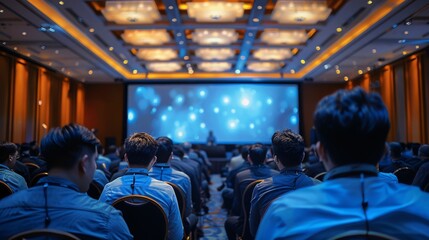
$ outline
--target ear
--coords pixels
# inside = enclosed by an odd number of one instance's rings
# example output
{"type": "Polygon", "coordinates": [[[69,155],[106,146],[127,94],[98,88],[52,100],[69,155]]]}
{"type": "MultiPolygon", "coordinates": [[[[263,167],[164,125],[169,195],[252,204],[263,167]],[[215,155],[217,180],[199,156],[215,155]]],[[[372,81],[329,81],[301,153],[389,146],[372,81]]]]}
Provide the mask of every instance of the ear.
{"type": "Polygon", "coordinates": [[[157,158],[155,155],[150,162],[148,166],[148,169],[149,171],[156,162],[157,158]]]}
{"type": "Polygon", "coordinates": [[[128,163],[129,164],[127,153],[125,153],[124,156],[124,161],[128,163]]]}
{"type": "Polygon", "coordinates": [[[252,164],[253,164],[253,163],[249,155],[247,157],[248,162],[252,164]]]}
{"type": "Polygon", "coordinates": [[[331,160],[328,153],[325,148],[323,144],[318,141],[316,145],[316,151],[319,157],[319,161],[321,161],[325,167],[326,170],[328,171],[334,167],[336,167],[335,166],[331,160]]]}
{"type": "Polygon", "coordinates": [[[89,172],[91,162],[89,157],[86,153],[80,160],[78,165],[78,169],[80,173],[87,173],[88,170],[89,172]]]}

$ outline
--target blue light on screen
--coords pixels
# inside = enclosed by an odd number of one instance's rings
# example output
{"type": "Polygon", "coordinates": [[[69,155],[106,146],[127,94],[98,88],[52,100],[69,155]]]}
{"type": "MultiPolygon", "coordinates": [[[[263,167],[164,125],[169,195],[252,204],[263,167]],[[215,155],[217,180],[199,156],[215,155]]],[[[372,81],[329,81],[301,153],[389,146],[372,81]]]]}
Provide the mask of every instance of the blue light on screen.
{"type": "Polygon", "coordinates": [[[155,137],[162,136],[168,136],[176,142],[189,141],[195,143],[204,143],[210,130],[214,132],[218,144],[241,143],[253,143],[258,142],[269,143],[272,135],[275,131],[289,128],[299,133],[299,119],[298,86],[294,84],[166,84],[138,85],[128,84],[127,129],[127,135],[137,132],[146,132],[155,137]]]}

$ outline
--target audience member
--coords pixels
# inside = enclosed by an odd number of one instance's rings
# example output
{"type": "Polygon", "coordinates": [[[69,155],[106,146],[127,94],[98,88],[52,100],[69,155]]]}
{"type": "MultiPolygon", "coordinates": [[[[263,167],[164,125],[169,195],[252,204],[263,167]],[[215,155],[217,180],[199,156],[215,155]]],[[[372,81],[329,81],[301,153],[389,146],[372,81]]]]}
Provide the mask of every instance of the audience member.
{"type": "Polygon", "coordinates": [[[21,190],[28,189],[26,181],[23,176],[20,175],[11,170],[15,165],[19,156],[17,146],[13,143],[8,142],[0,143],[0,180],[7,184],[11,188],[14,193],[21,190]]]}
{"type": "Polygon", "coordinates": [[[182,239],[183,235],[183,227],[176,197],[173,188],[166,183],[147,176],[149,171],[155,163],[157,159],[156,154],[158,148],[158,144],[153,137],[146,133],[136,133],[125,139],[125,158],[128,162],[130,167],[124,175],[107,184],[104,188],[99,200],[111,204],[116,200],[122,197],[136,194],[150,197],[159,203],[162,207],[168,219],[168,239],[182,239]]]}
{"type": "Polygon", "coordinates": [[[319,141],[316,146],[318,154],[328,171],[322,184],[297,190],[283,195],[272,203],[265,214],[259,227],[256,239],[330,239],[340,234],[351,231],[359,232],[365,235],[373,231],[400,239],[424,239],[429,238],[429,215],[427,211],[428,194],[422,192],[417,188],[399,184],[388,183],[378,179],[376,165],[384,154],[384,145],[390,125],[387,110],[378,94],[372,93],[367,93],[361,88],[356,88],[350,91],[341,90],[321,100],[316,108],[314,116],[314,123],[319,141]]]}
{"type": "Polygon", "coordinates": [[[418,156],[421,160],[419,168],[412,184],[412,185],[420,187],[423,190],[429,192],[429,146],[428,144],[424,144],[422,145],[421,145],[418,151],[418,156]],[[425,188],[428,187],[428,189],[425,188]]]}
{"type": "Polygon", "coordinates": [[[287,192],[304,187],[313,185],[320,182],[305,175],[302,170],[301,165],[305,155],[304,150],[305,145],[302,136],[288,129],[282,131],[278,131],[274,133],[271,140],[272,142],[273,156],[274,160],[281,173],[270,178],[265,179],[260,183],[255,186],[252,197],[249,221],[250,221],[250,231],[253,236],[255,236],[260,220],[270,203],[275,199],[287,192]]]}
{"type": "Polygon", "coordinates": [[[406,162],[406,157],[405,159],[402,155],[402,147],[400,143],[396,142],[392,142],[388,144],[389,146],[390,157],[392,162],[391,163],[391,164],[380,170],[383,172],[392,173],[396,171],[397,169],[405,167],[410,167],[406,162]]]}
{"type": "Polygon", "coordinates": [[[268,178],[279,173],[264,164],[267,150],[266,147],[261,144],[254,144],[249,148],[249,152],[247,158],[251,165],[249,169],[242,171],[237,174],[235,182],[233,202],[232,211],[231,210],[232,216],[228,217],[225,223],[225,229],[227,233],[228,239],[235,239],[237,234],[241,234],[243,227],[244,214],[242,211],[242,196],[246,187],[255,180],[268,178]]]}
{"type": "Polygon", "coordinates": [[[119,211],[108,205],[97,201],[87,196],[86,192],[93,177],[96,166],[95,160],[97,155],[96,146],[99,142],[92,132],[82,126],[74,124],[70,124],[60,128],[53,128],[41,141],[41,154],[47,162],[49,176],[41,179],[37,185],[27,190],[20,191],[2,200],[0,207],[0,239],[7,239],[17,233],[30,230],[46,228],[69,232],[78,236],[83,239],[133,239],[119,211]]]}

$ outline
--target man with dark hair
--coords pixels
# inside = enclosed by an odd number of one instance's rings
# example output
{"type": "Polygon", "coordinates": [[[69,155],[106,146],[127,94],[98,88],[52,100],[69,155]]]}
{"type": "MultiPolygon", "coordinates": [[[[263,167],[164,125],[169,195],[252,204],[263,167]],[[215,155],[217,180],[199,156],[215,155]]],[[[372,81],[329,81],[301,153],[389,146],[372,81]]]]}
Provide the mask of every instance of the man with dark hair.
{"type": "Polygon", "coordinates": [[[160,137],[155,140],[158,142],[159,146],[156,156],[157,156],[157,161],[149,172],[149,176],[158,180],[170,182],[175,184],[185,193],[186,203],[185,215],[188,216],[192,213],[192,200],[191,196],[192,192],[190,178],[184,173],[180,171],[171,168],[170,161],[173,156],[173,142],[170,138],[166,137],[160,137]]]}
{"type": "Polygon", "coordinates": [[[270,178],[265,179],[254,187],[252,199],[249,220],[250,222],[250,231],[253,236],[255,236],[259,225],[260,219],[263,215],[269,205],[273,200],[287,192],[300,188],[314,185],[317,180],[311,178],[305,175],[302,170],[301,165],[305,155],[304,151],[305,145],[302,136],[288,129],[275,132],[272,137],[272,145],[274,161],[280,170],[280,174],[274,176],[270,178]]]}
{"type": "Polygon", "coordinates": [[[70,124],[60,128],[53,128],[41,141],[41,154],[47,163],[49,176],[41,179],[35,187],[14,194],[2,200],[0,210],[0,239],[7,239],[17,233],[30,230],[47,228],[65,231],[76,235],[84,239],[133,239],[119,211],[108,205],[97,201],[87,196],[86,192],[92,180],[96,166],[95,160],[97,155],[96,146],[99,142],[92,132],[84,127],[74,124],[70,124]]]}
{"type": "Polygon", "coordinates": [[[428,194],[421,192],[418,188],[384,181],[377,177],[376,165],[384,154],[385,142],[390,126],[387,110],[379,95],[365,92],[361,87],[349,91],[341,90],[322,99],[319,103],[314,114],[314,124],[318,138],[316,148],[319,156],[328,171],[322,184],[304,188],[288,193],[280,197],[271,204],[264,216],[258,230],[256,239],[330,239],[341,234],[353,232],[368,235],[375,232],[392,236],[399,239],[427,239],[429,235],[429,216],[427,212],[428,194]]]}
{"type": "Polygon", "coordinates": [[[227,233],[229,239],[235,239],[236,234],[241,233],[243,228],[243,224],[244,216],[241,209],[242,203],[242,196],[246,187],[252,182],[259,179],[265,179],[278,174],[278,171],[272,169],[264,164],[266,158],[267,148],[261,144],[253,144],[249,149],[247,158],[251,165],[249,169],[239,172],[236,177],[235,182],[233,202],[232,211],[232,216],[228,217],[225,223],[225,229],[227,233]]]}
{"type": "Polygon", "coordinates": [[[11,188],[13,192],[18,192],[16,191],[27,189],[27,184],[24,178],[20,175],[11,170],[16,165],[17,159],[19,155],[17,146],[13,143],[9,142],[2,142],[0,145],[0,180],[7,184],[11,188]]]}
{"type": "Polygon", "coordinates": [[[183,227],[176,197],[173,188],[166,183],[149,177],[149,171],[155,163],[157,159],[156,155],[159,145],[155,139],[150,134],[143,133],[135,133],[126,139],[124,144],[125,152],[124,158],[129,164],[130,168],[126,171],[124,175],[107,184],[102,193],[99,200],[111,204],[116,200],[122,197],[135,194],[150,197],[159,203],[162,207],[167,217],[168,223],[168,239],[182,239],[183,235],[183,227]]]}

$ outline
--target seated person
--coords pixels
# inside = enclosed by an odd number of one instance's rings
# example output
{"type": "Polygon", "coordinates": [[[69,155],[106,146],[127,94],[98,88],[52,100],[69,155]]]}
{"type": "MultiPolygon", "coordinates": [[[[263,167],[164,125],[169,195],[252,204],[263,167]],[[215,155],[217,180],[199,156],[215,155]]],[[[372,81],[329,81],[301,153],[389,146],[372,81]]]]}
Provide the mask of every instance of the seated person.
{"type": "Polygon", "coordinates": [[[168,223],[168,239],[182,239],[183,235],[183,227],[177,200],[173,188],[166,183],[149,177],[149,171],[157,160],[156,153],[158,149],[158,144],[153,137],[146,133],[135,133],[126,139],[124,144],[125,150],[125,158],[128,162],[130,167],[124,175],[107,184],[104,189],[100,197],[99,201],[105,202],[111,204],[119,198],[131,195],[141,195],[149,197],[158,202],[162,207],[167,217],[168,223]]]}
{"type": "Polygon", "coordinates": [[[25,179],[20,175],[11,170],[15,165],[19,154],[18,153],[17,146],[13,143],[8,142],[0,143],[0,180],[7,184],[11,188],[14,193],[20,190],[28,189],[25,179]]]}
{"type": "Polygon", "coordinates": [[[100,142],[91,131],[79,125],[70,124],[60,128],[53,128],[41,141],[41,154],[46,161],[49,172],[49,176],[42,178],[37,185],[27,190],[20,191],[2,200],[0,206],[0,239],[6,239],[18,233],[30,230],[46,228],[69,232],[83,239],[133,239],[120,212],[112,207],[88,197],[86,193],[92,180],[96,166],[95,160],[97,155],[96,145],[100,142]]]}
{"type": "Polygon", "coordinates": [[[246,187],[255,180],[268,178],[279,173],[264,164],[266,156],[267,149],[261,144],[254,144],[249,148],[249,152],[247,158],[251,165],[249,169],[243,171],[237,174],[235,182],[233,203],[232,212],[232,216],[228,217],[225,223],[225,228],[229,239],[235,239],[236,234],[241,234],[243,226],[244,215],[242,211],[242,196],[246,187]]]}
{"type": "Polygon", "coordinates": [[[288,130],[278,131],[274,133],[271,140],[272,142],[273,156],[274,160],[281,173],[270,178],[264,179],[264,181],[256,185],[254,189],[251,204],[249,221],[250,223],[250,231],[253,236],[255,236],[261,218],[271,202],[272,201],[285,193],[301,188],[313,185],[320,182],[305,175],[302,170],[301,165],[305,155],[304,150],[305,145],[302,136],[287,129],[288,130]]]}
{"type": "Polygon", "coordinates": [[[378,177],[376,165],[384,154],[384,145],[390,126],[388,112],[380,96],[375,93],[368,93],[359,87],[349,91],[341,90],[322,99],[316,108],[314,116],[314,124],[319,140],[316,145],[317,153],[328,171],[322,184],[296,190],[281,196],[272,203],[263,217],[257,233],[256,239],[331,239],[348,231],[357,231],[363,234],[368,234],[372,231],[387,235],[399,239],[429,239],[429,217],[427,204],[429,200],[429,195],[416,188],[401,184],[385,182],[378,177]]]}

